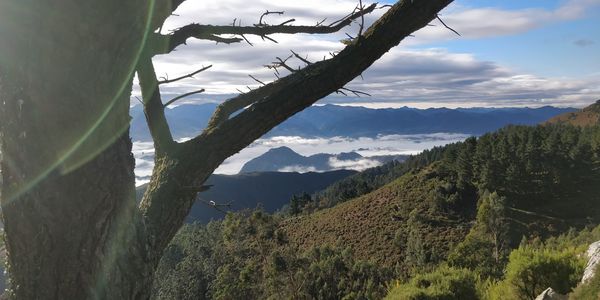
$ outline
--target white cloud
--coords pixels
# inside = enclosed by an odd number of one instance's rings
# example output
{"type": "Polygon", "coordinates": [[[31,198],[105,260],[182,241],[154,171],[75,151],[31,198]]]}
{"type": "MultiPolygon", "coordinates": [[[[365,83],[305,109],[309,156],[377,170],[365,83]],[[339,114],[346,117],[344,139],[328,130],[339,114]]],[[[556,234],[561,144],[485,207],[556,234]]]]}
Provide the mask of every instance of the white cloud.
{"type": "Polygon", "coordinates": [[[381,165],[382,163],[376,160],[366,158],[355,160],[340,160],[334,157],[329,159],[329,165],[334,169],[347,169],[359,171],[362,171],[366,169],[376,167],[381,165]]]}
{"type": "Polygon", "coordinates": [[[292,166],[289,166],[279,169],[278,172],[293,172],[302,173],[312,172],[316,172],[320,171],[311,166],[312,167],[301,166],[296,165],[292,166]]]}
{"type": "MultiPolygon", "coordinates": [[[[375,107],[411,105],[426,106],[537,106],[542,105],[583,106],[600,97],[600,75],[582,76],[578,78],[548,78],[516,72],[492,62],[479,60],[475,55],[467,53],[451,53],[443,49],[422,49],[428,43],[459,38],[436,22],[438,26],[427,27],[416,33],[416,37],[408,39],[399,47],[393,49],[363,74],[364,80],[356,79],[351,86],[372,94],[372,98],[362,99],[331,96],[325,102],[350,104],[354,103],[365,104],[375,107]]],[[[183,80],[171,85],[161,87],[165,101],[185,92],[205,88],[206,92],[190,99],[205,102],[220,102],[241,90],[259,86],[248,74],[267,82],[276,78],[271,71],[263,67],[277,57],[288,57],[291,49],[316,61],[343,47],[338,41],[357,30],[355,26],[339,33],[325,36],[311,35],[274,35],[279,45],[250,36],[254,46],[243,43],[228,45],[190,39],[187,45],[179,47],[175,52],[155,58],[158,76],[178,77],[212,63],[212,68],[192,79],[183,80]]],[[[324,17],[331,21],[341,18],[355,7],[356,2],[348,0],[328,1],[309,0],[300,2],[291,0],[273,1],[261,0],[250,5],[239,0],[205,1],[188,0],[165,25],[165,31],[194,22],[209,24],[229,24],[236,18],[246,25],[256,23],[261,13],[266,9],[287,11],[285,16],[267,16],[270,22],[274,23],[294,17],[297,24],[313,24],[324,17]]],[[[541,9],[529,9],[509,10],[498,8],[475,8],[454,4],[447,8],[442,15],[447,24],[461,32],[461,39],[472,39],[521,33],[554,22],[566,21],[583,17],[589,8],[600,4],[600,0],[570,0],[553,10],[541,9]]],[[[375,16],[369,16],[369,22],[384,10],[377,10],[375,16]]],[[[296,65],[301,66],[301,61],[295,60],[296,65]]],[[[140,95],[136,89],[133,95],[140,95]]]]}
{"type": "Polygon", "coordinates": [[[474,39],[517,34],[532,30],[553,23],[575,20],[584,17],[587,11],[593,7],[600,5],[600,0],[570,0],[553,10],[533,8],[510,10],[494,7],[471,8],[455,4],[448,7],[441,15],[443,22],[460,33],[462,37],[457,37],[454,33],[444,27],[438,20],[433,21],[435,26],[426,27],[416,33],[414,39],[408,41],[408,44],[422,44],[453,39],[474,39]]]}
{"type": "MultiPolygon", "coordinates": [[[[374,165],[368,157],[375,156],[389,155],[416,154],[426,149],[464,140],[469,135],[459,134],[438,133],[434,134],[396,135],[388,135],[371,138],[364,137],[356,138],[339,137],[306,139],[292,136],[281,136],[257,140],[252,144],[227,160],[214,172],[218,174],[237,174],[246,162],[263,154],[269,150],[281,146],[286,146],[304,156],[308,156],[320,153],[336,154],[354,151],[366,158],[354,161],[337,160],[329,161],[337,168],[346,168],[360,170],[374,165]]],[[[137,185],[147,182],[152,172],[153,162],[153,155],[146,155],[153,152],[152,143],[144,143],[134,142],[134,156],[136,160],[136,169],[137,185]]],[[[290,167],[280,171],[300,171],[304,172],[320,170],[315,170],[290,167]]]]}

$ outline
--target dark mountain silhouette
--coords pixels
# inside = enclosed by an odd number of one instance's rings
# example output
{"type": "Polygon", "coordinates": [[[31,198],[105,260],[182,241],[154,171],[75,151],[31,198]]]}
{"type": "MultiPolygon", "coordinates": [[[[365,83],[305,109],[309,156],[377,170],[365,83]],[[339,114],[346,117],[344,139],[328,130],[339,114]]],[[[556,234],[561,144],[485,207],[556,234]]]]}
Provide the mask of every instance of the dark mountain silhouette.
{"type": "MultiPolygon", "coordinates": [[[[293,195],[305,192],[310,193],[323,189],[335,182],[356,173],[350,169],[319,173],[311,172],[302,174],[289,172],[282,173],[278,172],[272,172],[252,173],[236,175],[223,175],[215,174],[210,177],[205,184],[212,186],[207,191],[200,193],[198,198],[187,218],[187,222],[207,222],[213,219],[220,219],[224,217],[226,211],[235,211],[247,208],[256,208],[259,204],[266,212],[274,212],[289,202],[293,195]],[[218,206],[223,204],[230,204],[230,206],[218,206]],[[217,207],[211,205],[213,200],[217,207]]],[[[136,189],[138,200],[142,197],[147,185],[142,185],[136,189]]]]}
{"type": "MultiPolygon", "coordinates": [[[[547,106],[539,108],[461,108],[455,109],[441,108],[419,109],[405,107],[396,109],[372,109],[361,107],[351,107],[332,105],[313,106],[297,114],[272,130],[267,136],[331,137],[336,136],[359,137],[365,136],[374,137],[381,134],[415,134],[444,132],[451,133],[461,133],[478,135],[498,129],[508,124],[519,125],[531,125],[540,123],[560,114],[577,111],[572,108],[559,108],[547,106]]],[[[216,104],[208,104],[196,105],[186,104],[165,110],[171,128],[176,138],[190,137],[199,133],[206,125],[211,114],[215,110],[216,104]]],[[[151,141],[144,119],[144,115],[139,106],[135,106],[131,110],[132,119],[131,134],[134,141],[151,141]]]]}
{"type": "Polygon", "coordinates": [[[288,170],[327,171],[340,169],[340,165],[332,164],[332,160],[347,163],[343,166],[347,168],[351,165],[359,167],[369,163],[383,164],[395,160],[402,161],[407,157],[403,155],[396,155],[369,157],[364,157],[355,152],[342,153],[338,154],[326,154],[322,153],[309,156],[303,156],[295,152],[289,148],[284,146],[271,149],[262,155],[247,162],[242,168],[240,173],[276,171],[288,170]]]}

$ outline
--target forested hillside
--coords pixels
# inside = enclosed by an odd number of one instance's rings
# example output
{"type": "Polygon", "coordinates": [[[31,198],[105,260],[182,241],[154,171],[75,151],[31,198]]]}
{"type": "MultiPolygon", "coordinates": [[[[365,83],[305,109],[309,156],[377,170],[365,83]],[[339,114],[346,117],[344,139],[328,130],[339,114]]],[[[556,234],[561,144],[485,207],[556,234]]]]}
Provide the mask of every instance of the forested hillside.
{"type": "Polygon", "coordinates": [[[390,286],[397,286],[390,295],[391,299],[497,299],[498,293],[514,293],[507,299],[520,299],[516,286],[523,261],[547,260],[562,271],[554,272],[530,293],[540,292],[553,282],[566,282],[559,287],[561,292],[569,292],[583,269],[578,254],[583,243],[563,242],[575,248],[553,246],[544,241],[553,236],[600,224],[600,126],[580,127],[550,124],[536,127],[510,126],[486,135],[432,150],[408,159],[405,163],[393,163],[351,176],[312,196],[295,197],[287,210],[273,216],[259,211],[229,215],[224,222],[187,226],[169,248],[169,254],[161,263],[160,272],[161,280],[154,293],[158,298],[167,299],[170,291],[179,291],[180,299],[215,298],[219,299],[254,298],[378,299],[385,296],[390,286]],[[463,294],[447,287],[464,285],[463,294]],[[417,282],[432,282],[425,287],[417,282]]]}

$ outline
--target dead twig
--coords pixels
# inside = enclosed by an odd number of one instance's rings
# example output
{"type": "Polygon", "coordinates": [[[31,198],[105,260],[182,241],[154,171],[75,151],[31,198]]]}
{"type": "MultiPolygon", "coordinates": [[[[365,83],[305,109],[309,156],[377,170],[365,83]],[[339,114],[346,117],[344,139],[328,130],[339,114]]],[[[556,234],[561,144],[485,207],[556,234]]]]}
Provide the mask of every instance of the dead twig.
{"type": "Polygon", "coordinates": [[[254,25],[257,26],[268,26],[268,25],[263,23],[263,18],[268,15],[273,14],[283,15],[284,13],[284,11],[268,11],[268,10],[260,16],[259,23],[254,25]]]}
{"type": "Polygon", "coordinates": [[[446,28],[459,36],[461,36],[461,34],[452,28],[447,25],[440,17],[439,14],[436,14],[436,17],[446,28]]]}
{"type": "Polygon", "coordinates": [[[211,65],[204,67],[204,66],[200,69],[188,74],[178,77],[174,79],[168,80],[170,79],[166,78],[164,79],[166,80],[158,81],[159,86],[161,84],[167,84],[171,83],[187,78],[191,78],[195,75],[208,69],[212,67],[212,65],[211,65]]]}
{"type": "Polygon", "coordinates": [[[249,74],[248,76],[262,85],[266,85],[264,82],[249,74]]]}
{"type": "Polygon", "coordinates": [[[202,93],[206,90],[205,89],[201,89],[199,90],[198,90],[181,95],[174,98],[169,101],[162,106],[165,107],[165,108],[170,105],[179,100],[189,96],[197,94],[202,93]]]}
{"type": "Polygon", "coordinates": [[[303,62],[307,65],[311,65],[313,63],[311,62],[306,58],[301,57],[301,56],[292,50],[290,50],[295,57],[303,62]]]}

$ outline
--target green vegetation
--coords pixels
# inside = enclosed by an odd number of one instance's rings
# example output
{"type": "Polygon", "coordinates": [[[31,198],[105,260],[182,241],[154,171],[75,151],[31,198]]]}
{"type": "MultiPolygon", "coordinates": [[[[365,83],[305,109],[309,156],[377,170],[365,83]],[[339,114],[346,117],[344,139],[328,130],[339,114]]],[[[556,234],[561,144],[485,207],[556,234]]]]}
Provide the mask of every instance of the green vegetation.
{"type": "Polygon", "coordinates": [[[441,159],[441,154],[445,148],[442,147],[437,147],[425,151],[418,155],[409,157],[403,162],[393,161],[378,167],[371,168],[338,181],[334,183],[325,189],[308,196],[305,194],[295,196],[290,201],[290,207],[294,206],[292,202],[300,198],[304,200],[292,214],[309,213],[326,208],[332,207],[338,204],[367,194],[393,181],[412,170],[424,167],[432,163],[441,159]]]}
{"type": "Polygon", "coordinates": [[[212,222],[207,225],[195,224],[184,226],[170,246],[166,254],[161,261],[155,280],[154,299],[380,299],[386,294],[386,285],[392,278],[392,272],[373,263],[355,259],[350,249],[327,246],[311,248],[307,251],[299,251],[288,244],[286,236],[278,227],[280,218],[260,211],[227,214],[226,219],[221,222],[212,222]]]}
{"type": "Polygon", "coordinates": [[[445,266],[442,266],[431,272],[414,276],[409,282],[404,284],[398,283],[389,292],[385,299],[394,300],[432,300],[455,299],[479,299],[478,290],[478,278],[475,273],[466,269],[457,269],[445,266]]]}
{"type": "Polygon", "coordinates": [[[480,203],[477,214],[476,223],[463,241],[455,247],[448,257],[448,261],[450,265],[458,267],[468,268],[485,277],[500,278],[503,273],[503,267],[506,262],[509,251],[508,239],[507,235],[508,231],[508,221],[506,218],[506,210],[505,198],[500,196],[496,193],[490,193],[486,191],[480,199],[480,203]]]}
{"type": "MultiPolygon", "coordinates": [[[[186,226],[172,243],[160,264],[154,294],[159,299],[223,299],[381,299],[390,285],[388,299],[530,299],[549,287],[561,293],[570,293],[580,279],[585,258],[580,257],[590,243],[600,239],[600,222],[600,126],[582,128],[562,125],[532,127],[512,126],[493,133],[436,149],[412,157],[405,163],[394,163],[349,177],[316,194],[296,195],[282,214],[271,215],[258,211],[228,215],[223,222],[186,226]]],[[[576,288],[574,295],[589,295],[597,292],[598,284],[576,288]]]]}
{"type": "Polygon", "coordinates": [[[561,294],[567,294],[574,288],[581,279],[586,262],[586,260],[578,257],[578,253],[570,249],[561,251],[544,249],[537,249],[531,246],[525,245],[513,251],[510,255],[509,262],[506,269],[505,279],[497,284],[491,292],[490,299],[534,299],[542,292],[550,286],[557,292],[561,294]]]}

